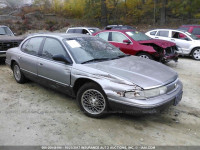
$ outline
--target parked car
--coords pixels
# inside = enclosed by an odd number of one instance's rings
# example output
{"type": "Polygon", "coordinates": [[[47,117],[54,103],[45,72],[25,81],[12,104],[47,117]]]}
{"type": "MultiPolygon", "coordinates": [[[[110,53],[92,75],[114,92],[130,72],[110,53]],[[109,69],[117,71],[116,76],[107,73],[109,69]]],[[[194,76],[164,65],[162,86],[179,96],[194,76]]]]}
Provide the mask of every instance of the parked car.
{"type": "Polygon", "coordinates": [[[0,60],[3,59],[5,59],[6,55],[6,51],[10,48],[16,47],[20,45],[19,44],[23,41],[23,38],[21,37],[16,37],[12,31],[11,31],[9,27],[5,26],[0,26],[0,60]]]}
{"type": "Polygon", "coordinates": [[[177,61],[178,59],[178,54],[176,53],[177,49],[176,45],[174,43],[161,40],[158,40],[152,39],[144,34],[135,30],[103,30],[105,31],[100,31],[94,34],[93,35],[101,38],[109,42],[120,49],[122,51],[127,54],[134,55],[145,58],[152,59],[165,63],[170,61],[171,60],[177,61]]]}
{"type": "Polygon", "coordinates": [[[188,31],[188,32],[193,34],[200,38],[200,25],[183,25],[178,28],[181,30],[183,30],[188,31]]]}
{"type": "Polygon", "coordinates": [[[24,40],[19,47],[10,49],[6,52],[6,64],[10,66],[13,71],[15,80],[19,83],[24,83],[27,78],[70,95],[76,97],[82,111],[88,116],[98,118],[104,116],[109,109],[121,110],[128,112],[143,114],[144,113],[156,113],[168,106],[172,105],[176,105],[181,101],[182,95],[182,84],[178,77],[177,73],[165,65],[150,60],[124,54],[118,49],[101,39],[96,37],[85,35],[59,34],[42,34],[40,35],[31,36],[24,40]]]}
{"type": "Polygon", "coordinates": [[[109,25],[104,28],[106,30],[117,29],[118,30],[131,29],[135,30],[137,28],[131,27],[133,26],[123,25],[109,25]]]}
{"type": "Polygon", "coordinates": [[[194,35],[186,31],[181,30],[165,29],[154,29],[156,30],[152,30],[146,33],[146,35],[150,36],[151,38],[160,39],[173,42],[177,45],[179,50],[178,53],[182,55],[192,56],[194,60],[200,60],[200,39],[194,35]]]}
{"type": "Polygon", "coordinates": [[[67,33],[71,33],[86,34],[91,35],[97,32],[98,31],[100,31],[100,29],[95,27],[74,27],[72,28],[67,28],[69,29],[65,32],[67,33]]]}

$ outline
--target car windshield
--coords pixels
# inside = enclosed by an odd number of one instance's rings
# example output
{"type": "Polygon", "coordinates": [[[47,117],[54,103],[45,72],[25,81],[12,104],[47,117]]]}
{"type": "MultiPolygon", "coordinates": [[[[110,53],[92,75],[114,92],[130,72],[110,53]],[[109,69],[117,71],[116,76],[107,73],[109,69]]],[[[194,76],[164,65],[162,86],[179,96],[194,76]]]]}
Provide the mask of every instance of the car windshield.
{"type": "Polygon", "coordinates": [[[7,27],[0,27],[0,35],[6,35],[13,36],[13,34],[9,28],[7,27]]]}
{"type": "Polygon", "coordinates": [[[92,62],[103,61],[115,59],[128,56],[122,52],[117,48],[113,46],[107,42],[97,37],[78,37],[76,38],[68,38],[63,40],[65,44],[69,50],[74,59],[75,59],[76,63],[80,63],[80,64],[92,62]]]}
{"type": "Polygon", "coordinates": [[[144,34],[140,32],[136,31],[129,31],[125,33],[128,34],[133,40],[137,41],[141,41],[150,40],[151,38],[144,34]]]}
{"type": "Polygon", "coordinates": [[[200,38],[196,36],[195,35],[188,32],[185,32],[185,34],[186,34],[191,38],[194,40],[199,40],[200,38]]]}

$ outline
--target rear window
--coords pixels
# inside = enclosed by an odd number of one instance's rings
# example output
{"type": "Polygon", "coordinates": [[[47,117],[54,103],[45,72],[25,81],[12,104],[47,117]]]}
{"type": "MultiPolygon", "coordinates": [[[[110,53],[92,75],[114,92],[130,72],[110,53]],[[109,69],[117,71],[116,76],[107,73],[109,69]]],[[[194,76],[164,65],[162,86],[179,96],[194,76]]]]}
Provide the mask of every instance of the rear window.
{"type": "Polygon", "coordinates": [[[157,36],[168,37],[169,35],[169,31],[158,31],[157,36]]]}
{"type": "Polygon", "coordinates": [[[192,32],[192,34],[196,35],[200,35],[200,28],[194,28],[192,32]]]}
{"type": "Polygon", "coordinates": [[[70,29],[66,32],[69,33],[74,33],[74,29],[70,29]]]}

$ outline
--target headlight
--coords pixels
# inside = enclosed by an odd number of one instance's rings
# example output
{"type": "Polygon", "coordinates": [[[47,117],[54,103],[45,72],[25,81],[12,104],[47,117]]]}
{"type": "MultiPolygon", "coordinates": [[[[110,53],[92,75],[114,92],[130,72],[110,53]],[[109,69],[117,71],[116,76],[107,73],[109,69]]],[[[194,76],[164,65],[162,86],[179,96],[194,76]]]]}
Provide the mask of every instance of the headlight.
{"type": "Polygon", "coordinates": [[[128,91],[124,93],[124,97],[131,99],[144,99],[153,97],[165,94],[167,91],[167,87],[165,86],[162,87],[148,90],[140,90],[128,91]]]}

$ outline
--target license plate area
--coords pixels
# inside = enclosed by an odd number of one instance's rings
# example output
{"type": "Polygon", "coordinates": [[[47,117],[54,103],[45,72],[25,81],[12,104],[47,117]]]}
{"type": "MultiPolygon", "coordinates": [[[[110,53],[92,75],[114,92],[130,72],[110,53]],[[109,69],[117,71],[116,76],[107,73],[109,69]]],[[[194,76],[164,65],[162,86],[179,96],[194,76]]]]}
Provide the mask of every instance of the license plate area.
{"type": "Polygon", "coordinates": [[[178,94],[177,95],[174,102],[174,106],[177,106],[179,102],[180,102],[182,98],[183,92],[182,91],[178,94]]]}

